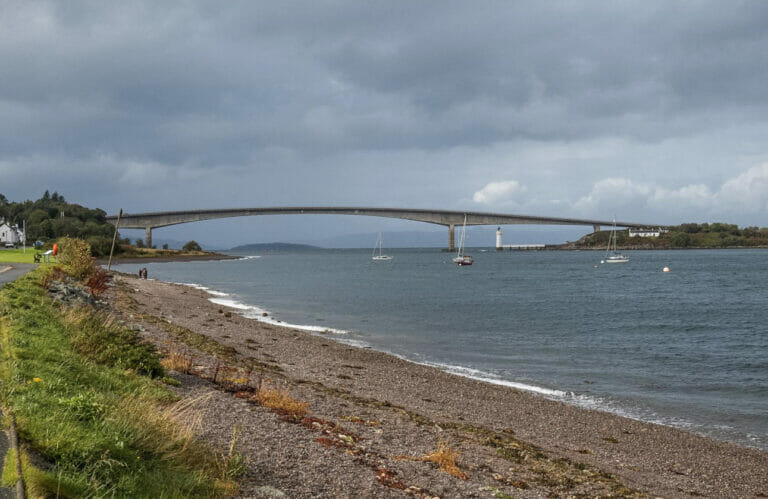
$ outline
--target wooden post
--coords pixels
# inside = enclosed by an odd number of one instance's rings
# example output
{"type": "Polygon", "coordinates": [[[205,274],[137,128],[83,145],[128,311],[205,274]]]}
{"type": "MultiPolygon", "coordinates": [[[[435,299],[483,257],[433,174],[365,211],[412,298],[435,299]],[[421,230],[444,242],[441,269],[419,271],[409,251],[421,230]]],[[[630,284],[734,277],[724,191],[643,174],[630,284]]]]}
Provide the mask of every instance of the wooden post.
{"type": "Polygon", "coordinates": [[[122,209],[120,209],[118,215],[115,227],[115,230],[112,243],[109,257],[107,270],[109,271],[111,268],[111,263],[114,250],[116,242],[120,220],[122,213],[122,209]]]}

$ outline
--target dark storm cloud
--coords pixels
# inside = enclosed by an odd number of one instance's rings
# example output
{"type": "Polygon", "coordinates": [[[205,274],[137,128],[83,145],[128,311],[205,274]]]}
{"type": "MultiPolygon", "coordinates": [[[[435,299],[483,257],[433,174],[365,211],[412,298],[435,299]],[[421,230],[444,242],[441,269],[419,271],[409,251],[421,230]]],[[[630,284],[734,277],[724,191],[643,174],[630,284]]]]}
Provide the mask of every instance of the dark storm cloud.
{"type": "MultiPolygon", "coordinates": [[[[598,158],[622,143],[630,156],[630,146],[713,136],[723,126],[753,127],[750,153],[759,161],[768,101],[768,5],[764,2],[332,2],[0,2],[0,177],[31,197],[39,194],[41,182],[27,174],[32,170],[57,186],[72,187],[83,202],[114,199],[101,194],[108,182],[130,192],[137,204],[144,197],[159,208],[265,203],[288,204],[301,200],[440,205],[460,203],[488,185],[521,185],[515,207],[540,207],[521,198],[549,199],[525,172],[541,167],[544,185],[574,166],[564,159],[515,164],[509,157],[552,158],[567,143],[598,158]],[[450,180],[472,169],[471,183],[460,187],[450,180]]],[[[583,160],[578,184],[549,196],[557,210],[586,196],[595,207],[590,190],[602,179],[616,175],[615,167],[583,160]]],[[[713,193],[732,176],[711,169],[709,188],[713,193]]],[[[694,156],[674,166],[695,176],[702,169],[694,156]]],[[[637,163],[661,177],[672,169],[641,158],[637,163]]]]}
{"type": "Polygon", "coordinates": [[[725,108],[738,120],[764,112],[768,95],[768,31],[763,29],[768,13],[768,4],[636,2],[574,3],[382,3],[371,5],[335,3],[245,3],[214,6],[202,4],[81,4],[71,3],[5,5],[5,33],[0,53],[5,71],[0,86],[5,123],[0,146],[5,154],[24,154],[44,148],[80,155],[95,151],[150,158],[169,163],[234,164],[258,156],[264,148],[277,147],[312,154],[355,148],[422,148],[480,144],[525,137],[557,140],[613,134],[651,139],[704,127],[699,118],[725,108]]]}

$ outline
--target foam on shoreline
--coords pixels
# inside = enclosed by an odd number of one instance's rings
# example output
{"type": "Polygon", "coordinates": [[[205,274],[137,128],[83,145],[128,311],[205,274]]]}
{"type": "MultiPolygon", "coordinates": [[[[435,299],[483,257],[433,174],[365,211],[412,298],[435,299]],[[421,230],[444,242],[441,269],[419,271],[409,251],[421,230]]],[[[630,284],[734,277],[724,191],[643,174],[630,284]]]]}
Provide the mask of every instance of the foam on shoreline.
{"type": "MultiPolygon", "coordinates": [[[[495,385],[507,387],[535,394],[582,408],[604,412],[645,422],[684,429],[706,435],[713,436],[693,423],[684,419],[661,416],[655,412],[636,407],[631,407],[605,398],[502,379],[492,373],[464,366],[416,360],[387,350],[376,349],[383,353],[394,356],[406,361],[435,368],[447,373],[495,385]]],[[[295,329],[319,335],[335,334],[339,336],[332,338],[336,341],[360,348],[374,348],[364,341],[345,337],[350,331],[330,327],[287,323],[273,317],[267,310],[232,299],[229,293],[218,291],[196,283],[175,283],[204,291],[211,296],[208,300],[212,303],[236,310],[238,314],[246,318],[277,326],[295,329]]]]}
{"type": "Polygon", "coordinates": [[[489,373],[475,369],[462,366],[429,362],[422,362],[421,364],[437,368],[448,373],[480,381],[496,385],[505,386],[525,391],[533,392],[548,397],[558,399],[565,399],[569,394],[569,392],[511,381],[501,379],[489,373]]]}
{"type": "Polygon", "coordinates": [[[215,304],[223,306],[237,310],[244,317],[277,326],[286,327],[319,334],[333,334],[344,335],[350,333],[345,330],[320,326],[293,324],[284,322],[271,316],[268,311],[257,306],[246,304],[230,298],[230,294],[216,290],[194,283],[175,283],[204,291],[214,297],[208,300],[215,304]]]}
{"type": "MultiPolygon", "coordinates": [[[[435,368],[447,373],[495,385],[507,387],[536,394],[552,400],[556,400],[587,409],[603,411],[641,421],[683,428],[691,428],[691,423],[684,421],[673,421],[659,417],[655,414],[644,414],[610,402],[602,398],[503,379],[488,372],[464,366],[416,360],[387,350],[378,350],[383,353],[394,356],[406,361],[435,368]]],[[[362,348],[373,348],[363,341],[343,338],[349,331],[321,326],[291,324],[272,317],[268,311],[257,306],[246,304],[231,298],[230,294],[195,283],[175,283],[204,291],[211,296],[208,300],[212,303],[236,310],[243,317],[272,325],[296,329],[315,334],[337,334],[336,341],[362,348]]]]}

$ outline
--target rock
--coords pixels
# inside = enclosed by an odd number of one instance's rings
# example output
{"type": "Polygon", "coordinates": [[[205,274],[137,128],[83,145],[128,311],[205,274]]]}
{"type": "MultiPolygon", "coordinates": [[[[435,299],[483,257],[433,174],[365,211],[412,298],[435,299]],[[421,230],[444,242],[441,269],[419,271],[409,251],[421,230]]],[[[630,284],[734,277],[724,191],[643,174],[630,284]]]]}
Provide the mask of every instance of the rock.
{"type": "Polygon", "coordinates": [[[264,497],[286,497],[285,493],[278,489],[268,485],[258,487],[255,491],[259,496],[264,497]]]}

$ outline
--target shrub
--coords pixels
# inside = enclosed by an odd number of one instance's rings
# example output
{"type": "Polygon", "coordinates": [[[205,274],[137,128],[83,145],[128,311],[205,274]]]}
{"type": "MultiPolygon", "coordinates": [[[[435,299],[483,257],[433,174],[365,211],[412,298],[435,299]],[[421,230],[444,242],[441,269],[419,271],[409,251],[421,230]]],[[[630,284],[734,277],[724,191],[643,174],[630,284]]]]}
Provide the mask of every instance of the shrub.
{"type": "MultiPolygon", "coordinates": [[[[112,239],[107,237],[101,236],[92,236],[87,238],[88,243],[91,247],[91,252],[92,256],[100,257],[101,256],[108,256],[110,252],[112,244],[112,239]]],[[[116,252],[119,248],[116,244],[116,252]]]]}
{"type": "Polygon", "coordinates": [[[183,247],[183,251],[202,251],[202,249],[199,244],[195,241],[194,240],[186,243],[183,247]]]}
{"type": "Polygon", "coordinates": [[[93,268],[93,261],[91,257],[91,247],[85,240],[67,237],[63,237],[58,240],[58,246],[59,252],[58,259],[68,273],[75,278],[80,279],[90,274],[93,268]]]}
{"type": "Polygon", "coordinates": [[[108,288],[107,284],[112,276],[99,267],[94,267],[86,283],[86,286],[90,291],[92,295],[97,296],[105,292],[108,288]]]}

